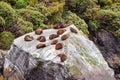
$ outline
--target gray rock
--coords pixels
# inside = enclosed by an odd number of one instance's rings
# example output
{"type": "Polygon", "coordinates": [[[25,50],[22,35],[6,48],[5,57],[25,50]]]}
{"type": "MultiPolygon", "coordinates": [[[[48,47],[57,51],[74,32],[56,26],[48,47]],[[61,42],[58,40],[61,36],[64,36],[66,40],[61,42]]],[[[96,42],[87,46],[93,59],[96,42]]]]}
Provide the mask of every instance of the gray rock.
{"type": "Polygon", "coordinates": [[[69,27],[65,28],[66,30],[66,32],[56,38],[59,42],[64,44],[62,49],[58,50],[55,49],[55,45],[51,45],[52,40],[49,40],[49,35],[57,32],[57,29],[50,29],[44,30],[41,36],[45,36],[46,38],[46,42],[40,42],[37,40],[36,39],[41,35],[36,35],[35,32],[29,33],[20,37],[16,39],[15,40],[11,48],[6,56],[5,60],[4,69],[4,75],[7,80],[115,80],[114,75],[114,73],[112,69],[110,69],[107,63],[104,59],[97,47],[95,46],[93,42],[88,39],[82,32],[77,30],[77,29],[74,25],[70,25],[69,27]],[[24,41],[24,37],[27,35],[30,35],[34,37],[34,40],[29,42],[24,41]],[[65,34],[69,34],[70,35],[68,39],[63,41],[61,40],[61,36],[65,34]],[[43,43],[46,44],[46,47],[38,49],[36,47],[37,43],[38,45],[39,43],[43,43]],[[67,60],[66,57],[64,62],[61,62],[61,57],[57,55],[64,53],[67,57],[67,60]],[[75,28],[79,33],[73,33],[70,31],[70,27],[75,28]]]}

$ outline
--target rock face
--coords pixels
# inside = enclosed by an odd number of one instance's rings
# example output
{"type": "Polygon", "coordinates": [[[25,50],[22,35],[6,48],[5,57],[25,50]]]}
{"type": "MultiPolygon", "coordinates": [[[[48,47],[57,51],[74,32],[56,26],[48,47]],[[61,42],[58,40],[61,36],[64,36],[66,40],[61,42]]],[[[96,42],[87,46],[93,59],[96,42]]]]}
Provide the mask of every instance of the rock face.
{"type": "Polygon", "coordinates": [[[100,30],[95,32],[94,31],[90,31],[93,33],[91,33],[92,35],[92,39],[98,46],[101,52],[105,59],[108,63],[110,67],[114,69],[115,73],[115,77],[119,80],[120,80],[120,75],[119,77],[120,73],[120,37],[118,37],[114,36],[111,32],[104,30],[100,30]]]}
{"type": "Polygon", "coordinates": [[[64,28],[66,31],[64,33],[53,39],[49,39],[49,36],[52,34],[57,34],[57,31],[60,29],[53,29],[43,30],[43,33],[39,35],[36,35],[35,32],[29,33],[20,37],[16,39],[11,47],[11,48],[6,56],[5,60],[4,69],[4,75],[7,80],[115,80],[114,75],[114,73],[112,69],[110,69],[107,63],[104,59],[100,52],[94,44],[94,43],[87,38],[83,33],[78,31],[76,27],[74,25],[70,25],[70,26],[64,28]],[[55,48],[56,44],[52,45],[51,44],[54,40],[58,40],[58,43],[62,43],[62,48],[61,48],[57,50],[55,48]],[[30,41],[29,42],[24,40],[24,37],[27,35],[33,36],[34,40],[30,41]],[[46,42],[41,42],[36,39],[40,36],[45,36],[46,40],[46,42]],[[65,41],[61,40],[61,37],[66,34],[69,34],[69,36],[65,41]],[[37,47],[36,49],[36,45],[41,44],[46,44],[46,46],[38,49],[37,47]],[[76,29],[74,30],[77,32],[71,32],[70,28],[76,29]]]}

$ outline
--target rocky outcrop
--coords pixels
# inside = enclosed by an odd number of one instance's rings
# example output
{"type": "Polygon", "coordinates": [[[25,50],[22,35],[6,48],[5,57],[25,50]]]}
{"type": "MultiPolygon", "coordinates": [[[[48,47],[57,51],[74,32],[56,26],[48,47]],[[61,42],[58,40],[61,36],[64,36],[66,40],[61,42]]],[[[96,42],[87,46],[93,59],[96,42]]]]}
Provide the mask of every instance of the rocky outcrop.
{"type": "Polygon", "coordinates": [[[114,69],[115,73],[115,77],[119,80],[120,78],[119,74],[120,76],[120,37],[117,37],[115,36],[110,32],[106,30],[99,30],[97,31],[90,31],[92,35],[91,38],[98,46],[101,52],[105,59],[108,63],[110,67],[114,69]]]}
{"type": "Polygon", "coordinates": [[[86,36],[73,25],[70,26],[63,29],[67,30],[62,34],[52,39],[48,39],[51,34],[57,34],[57,31],[60,29],[51,29],[43,30],[43,33],[39,35],[36,35],[35,32],[29,33],[18,38],[14,40],[14,42],[5,58],[4,71],[4,73],[5,79],[10,80],[115,80],[114,75],[114,73],[112,69],[110,69],[107,63],[104,59],[97,47],[95,46],[93,42],[89,40],[86,36]],[[43,36],[47,39],[46,40],[45,42],[41,42],[38,40],[37,40],[39,36],[43,36]],[[28,35],[29,35],[33,37],[33,40],[27,41],[25,40],[25,36],[28,35]],[[61,37],[66,34],[69,35],[65,40],[62,40],[61,37]],[[54,40],[58,40],[56,43],[51,45],[51,42],[52,44],[54,40]],[[71,28],[75,29],[71,32],[71,28]],[[45,44],[45,46],[41,46],[44,44],[45,44]]]}

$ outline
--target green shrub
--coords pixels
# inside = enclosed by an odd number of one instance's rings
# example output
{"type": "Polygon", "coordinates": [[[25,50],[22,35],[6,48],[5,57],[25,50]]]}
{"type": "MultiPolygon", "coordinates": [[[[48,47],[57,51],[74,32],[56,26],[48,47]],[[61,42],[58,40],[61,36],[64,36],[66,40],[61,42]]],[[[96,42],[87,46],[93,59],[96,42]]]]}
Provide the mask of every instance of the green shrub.
{"type": "Polygon", "coordinates": [[[69,7],[67,8],[73,12],[77,13],[78,16],[79,14],[79,16],[84,13],[85,13],[87,9],[90,9],[94,7],[95,4],[96,6],[97,0],[67,0],[66,2],[66,6],[69,7]]]}
{"type": "Polygon", "coordinates": [[[99,28],[100,26],[100,24],[96,21],[92,21],[90,20],[88,24],[89,27],[91,27],[91,29],[95,30],[99,28]]]}
{"type": "Polygon", "coordinates": [[[7,26],[10,26],[15,18],[15,12],[13,8],[8,4],[4,2],[0,2],[0,15],[5,21],[7,26]]]}
{"type": "Polygon", "coordinates": [[[38,1],[39,0],[30,0],[29,4],[30,6],[34,6],[38,1]]]}
{"type": "Polygon", "coordinates": [[[0,35],[0,44],[1,42],[0,46],[3,46],[0,48],[5,49],[9,49],[11,44],[12,44],[12,43],[14,39],[14,37],[11,32],[5,31],[3,31],[0,35]]]}
{"type": "Polygon", "coordinates": [[[0,26],[1,26],[5,25],[5,21],[0,15],[0,26]]]}
{"type": "Polygon", "coordinates": [[[99,0],[99,3],[101,6],[102,7],[109,5],[113,4],[112,3],[112,0],[99,0]]]}
{"type": "Polygon", "coordinates": [[[28,5],[29,1],[28,3],[29,0],[18,0],[14,6],[14,8],[21,9],[19,8],[24,8],[28,5]]]}
{"type": "Polygon", "coordinates": [[[87,28],[88,28],[88,27],[84,20],[82,19],[74,13],[73,13],[69,11],[68,11],[64,19],[66,23],[70,24],[74,24],[78,29],[83,31],[85,34],[89,34],[89,32],[87,28]]]}
{"type": "Polygon", "coordinates": [[[22,16],[23,19],[32,23],[34,27],[32,28],[35,29],[36,29],[41,26],[42,23],[43,25],[44,18],[45,20],[44,15],[43,16],[40,12],[28,9],[20,9],[19,11],[18,9],[18,14],[22,16]]]}

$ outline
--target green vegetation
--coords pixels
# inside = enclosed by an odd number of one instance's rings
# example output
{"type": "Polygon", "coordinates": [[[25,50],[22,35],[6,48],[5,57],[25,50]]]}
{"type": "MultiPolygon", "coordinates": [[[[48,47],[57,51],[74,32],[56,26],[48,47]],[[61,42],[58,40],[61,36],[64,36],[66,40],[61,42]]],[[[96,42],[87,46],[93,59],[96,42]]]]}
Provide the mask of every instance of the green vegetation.
{"type": "MultiPolygon", "coordinates": [[[[1,35],[3,31],[8,31],[12,33],[15,37],[15,38],[20,36],[24,34],[32,31],[40,27],[41,28],[45,29],[47,28],[51,28],[54,23],[58,22],[62,22],[76,25],[78,29],[83,31],[83,32],[89,36],[89,33],[88,28],[92,29],[92,30],[96,31],[100,29],[105,29],[111,32],[116,36],[120,36],[120,2],[117,0],[0,0],[0,33],[1,35]]],[[[0,44],[1,46],[1,41],[0,44]]]]}
{"type": "Polygon", "coordinates": [[[11,32],[7,31],[3,31],[0,36],[0,45],[2,49],[9,49],[11,44],[12,44],[12,43],[14,39],[14,37],[11,32]]]}

